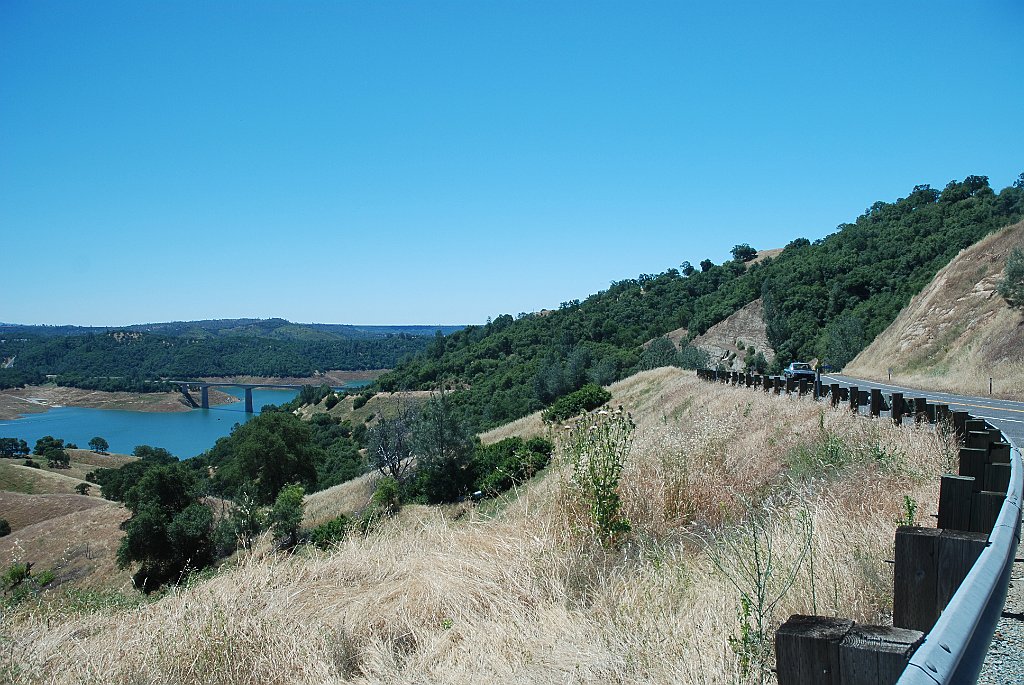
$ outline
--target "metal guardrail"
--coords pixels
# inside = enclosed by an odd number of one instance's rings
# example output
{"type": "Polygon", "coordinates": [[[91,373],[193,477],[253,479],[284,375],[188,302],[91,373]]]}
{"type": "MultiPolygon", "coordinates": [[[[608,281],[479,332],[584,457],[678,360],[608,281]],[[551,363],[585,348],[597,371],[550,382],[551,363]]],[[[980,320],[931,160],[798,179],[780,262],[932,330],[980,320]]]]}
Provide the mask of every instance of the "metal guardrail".
{"type": "Polygon", "coordinates": [[[1019,447],[1003,432],[1004,439],[1011,445],[1011,475],[1007,495],[989,539],[988,544],[922,644],[915,652],[897,685],[941,685],[976,682],[989,647],[1006,598],[1010,575],[1021,536],[1022,497],[1024,493],[1024,465],[1019,447]]]}
{"type": "MultiPolygon", "coordinates": [[[[1007,493],[984,548],[941,614],[910,658],[895,685],[950,685],[976,682],[986,656],[1005,602],[1012,568],[1021,538],[1022,504],[1024,500],[1024,463],[1020,447],[1004,432],[1000,431],[1004,441],[1010,445],[1010,475],[1007,493]]],[[[777,395],[781,390],[789,392],[798,390],[790,384],[781,389],[777,379],[768,377],[751,378],[734,372],[721,377],[716,371],[698,370],[698,376],[706,380],[773,389],[777,395]]],[[[903,414],[903,397],[899,392],[899,412],[894,419],[903,414]]],[[[816,400],[820,395],[820,385],[815,382],[813,395],[816,400]]],[[[878,417],[878,408],[872,403],[871,414],[878,417]]],[[[806,390],[802,386],[799,391],[802,396],[806,390]]]]}

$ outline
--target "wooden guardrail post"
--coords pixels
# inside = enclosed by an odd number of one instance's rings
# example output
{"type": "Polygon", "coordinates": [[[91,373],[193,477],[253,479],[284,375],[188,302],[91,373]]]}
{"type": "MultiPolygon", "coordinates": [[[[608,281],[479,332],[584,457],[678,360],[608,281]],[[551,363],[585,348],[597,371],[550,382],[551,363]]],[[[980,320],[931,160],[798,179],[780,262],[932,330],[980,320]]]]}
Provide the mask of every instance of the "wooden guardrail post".
{"type": "Polygon", "coordinates": [[[893,392],[892,394],[891,407],[891,417],[894,424],[901,425],[904,411],[903,393],[893,392]]]}
{"type": "Polygon", "coordinates": [[[801,377],[799,380],[799,384],[798,388],[799,396],[802,397],[806,395],[807,391],[808,383],[806,378],[801,377]]]}
{"type": "Polygon", "coordinates": [[[941,477],[937,526],[941,529],[964,531],[970,531],[972,500],[975,479],[973,477],[946,474],[941,477]]]}
{"type": "Polygon", "coordinates": [[[785,383],[784,379],[781,377],[774,377],[774,395],[780,395],[785,383]]]}
{"type": "Polygon", "coordinates": [[[880,414],[882,403],[882,394],[880,389],[876,388],[872,388],[870,391],[870,399],[869,412],[870,416],[877,418],[880,414]]]}
{"type": "Polygon", "coordinates": [[[793,615],[776,633],[775,641],[778,685],[806,685],[810,684],[841,685],[893,685],[903,672],[913,653],[923,641],[924,635],[919,631],[883,626],[860,625],[846,619],[828,617],[793,615]]]}
{"type": "Polygon", "coordinates": [[[854,413],[859,413],[860,397],[859,386],[851,386],[849,390],[850,409],[854,413]]]}
{"type": "Polygon", "coordinates": [[[838,407],[841,399],[840,386],[838,383],[832,383],[829,387],[830,402],[832,407],[838,407]]]}
{"type": "Polygon", "coordinates": [[[913,400],[914,410],[914,419],[915,423],[921,423],[927,421],[927,407],[928,405],[927,398],[920,397],[913,400]]]}
{"type": "Polygon", "coordinates": [[[968,412],[962,411],[952,411],[952,419],[954,432],[959,440],[962,442],[966,433],[966,422],[969,416],[968,412]]]}
{"type": "Polygon", "coordinates": [[[893,626],[928,632],[968,573],[987,543],[988,534],[927,528],[900,526],[896,532],[894,579],[893,626]]]}

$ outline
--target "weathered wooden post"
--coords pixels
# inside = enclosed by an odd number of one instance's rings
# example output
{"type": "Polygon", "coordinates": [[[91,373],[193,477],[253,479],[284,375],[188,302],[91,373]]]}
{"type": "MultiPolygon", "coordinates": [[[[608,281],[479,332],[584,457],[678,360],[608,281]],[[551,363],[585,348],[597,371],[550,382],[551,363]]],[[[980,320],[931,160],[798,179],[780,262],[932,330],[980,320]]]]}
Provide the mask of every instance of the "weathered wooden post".
{"type": "Polygon", "coordinates": [[[796,382],[794,378],[790,377],[786,377],[785,382],[785,389],[787,394],[791,394],[794,390],[796,386],[796,382]]]}
{"type": "Polygon", "coordinates": [[[785,384],[784,378],[778,376],[774,378],[774,395],[780,395],[785,384]]]}
{"type": "Polygon", "coordinates": [[[891,402],[891,415],[893,423],[897,425],[901,425],[904,411],[903,393],[893,392],[891,402]]]}
{"type": "Polygon", "coordinates": [[[859,386],[851,386],[849,390],[850,408],[853,413],[859,413],[860,397],[859,386]]]}
{"type": "Polygon", "coordinates": [[[987,534],[927,528],[900,526],[896,533],[894,579],[893,626],[929,632],[987,543],[987,534]]]}
{"type": "Polygon", "coordinates": [[[914,419],[915,423],[920,423],[927,420],[927,399],[922,397],[913,399],[914,413],[914,419]]]}
{"type": "Polygon", "coordinates": [[[839,383],[831,383],[829,393],[830,395],[831,405],[833,408],[838,407],[841,398],[840,387],[839,383]]]}
{"type": "Polygon", "coordinates": [[[953,428],[958,440],[963,442],[966,432],[966,422],[969,416],[968,412],[962,411],[952,411],[952,418],[953,428]]]}
{"type": "Polygon", "coordinates": [[[899,679],[914,652],[923,641],[925,635],[919,631],[883,626],[861,625],[847,619],[828,617],[793,615],[776,633],[775,641],[778,685],[893,685],[899,679]]]}
{"type": "Polygon", "coordinates": [[[799,396],[802,397],[806,395],[807,391],[807,387],[808,383],[806,378],[801,377],[799,380],[799,396]]]}
{"type": "Polygon", "coordinates": [[[973,477],[947,474],[941,476],[937,527],[941,529],[964,531],[970,531],[971,510],[975,479],[973,477]]]}
{"type": "Polygon", "coordinates": [[[882,394],[880,389],[876,388],[872,388],[870,391],[870,399],[869,412],[871,417],[879,418],[882,404],[882,394]]]}

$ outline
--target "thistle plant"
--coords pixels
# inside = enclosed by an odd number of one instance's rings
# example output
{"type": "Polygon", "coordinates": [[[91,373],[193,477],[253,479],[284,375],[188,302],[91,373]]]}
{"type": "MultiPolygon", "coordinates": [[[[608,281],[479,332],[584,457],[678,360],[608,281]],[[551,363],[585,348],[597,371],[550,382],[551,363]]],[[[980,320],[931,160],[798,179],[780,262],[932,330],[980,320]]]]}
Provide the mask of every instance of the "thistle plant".
{"type": "Polygon", "coordinates": [[[623,468],[631,447],[635,426],[630,416],[620,409],[615,411],[602,410],[589,414],[584,414],[566,426],[559,442],[563,458],[570,468],[569,489],[589,513],[589,521],[603,546],[614,546],[631,528],[620,512],[621,503],[619,484],[623,468]]]}

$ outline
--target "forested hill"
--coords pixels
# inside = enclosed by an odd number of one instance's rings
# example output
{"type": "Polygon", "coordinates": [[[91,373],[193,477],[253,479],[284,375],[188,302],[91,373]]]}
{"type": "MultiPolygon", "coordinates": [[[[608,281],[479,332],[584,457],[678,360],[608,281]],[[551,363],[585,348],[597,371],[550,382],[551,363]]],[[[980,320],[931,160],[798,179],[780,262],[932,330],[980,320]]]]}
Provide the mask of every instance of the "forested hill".
{"type": "Polygon", "coordinates": [[[362,327],[326,324],[294,324],[281,319],[256,320],[242,319],[139,325],[118,330],[0,324],[0,363],[10,362],[12,368],[0,369],[0,388],[40,382],[48,375],[57,375],[61,384],[104,390],[145,390],[154,388],[142,382],[160,378],[240,375],[263,376],[310,376],[318,371],[392,368],[402,359],[424,350],[438,330],[454,331],[456,327],[362,327]]]}
{"type": "Polygon", "coordinates": [[[985,176],[971,176],[940,191],[917,185],[907,198],[873,204],[851,224],[840,225],[835,233],[814,242],[797,237],[775,258],[748,265],[749,250],[733,250],[739,258],[717,266],[705,259],[696,271],[688,262],[659,274],[618,282],[581,302],[564,302],[557,311],[499,316],[484,326],[471,326],[444,339],[435,340],[427,351],[377,380],[382,390],[429,389],[443,381],[459,389],[454,395],[477,428],[491,427],[534,411],[591,380],[603,385],[642,368],[680,360],[665,354],[665,345],[642,346],[645,342],[682,327],[693,337],[757,298],[763,298],[769,340],[777,352],[776,367],[795,359],[821,358],[841,367],[894,320],[899,311],[952,257],[987,234],[1024,216],[1024,173],[1015,184],[995,194],[985,176]]]}

